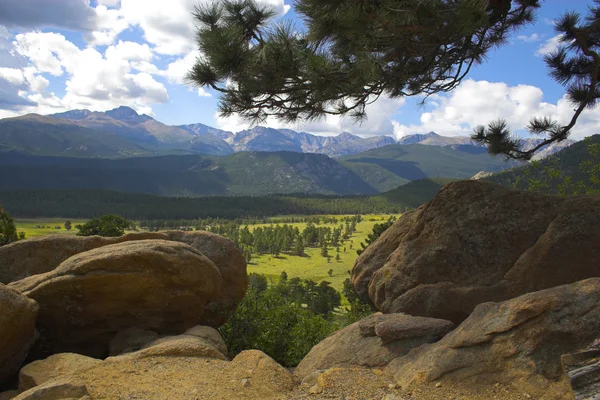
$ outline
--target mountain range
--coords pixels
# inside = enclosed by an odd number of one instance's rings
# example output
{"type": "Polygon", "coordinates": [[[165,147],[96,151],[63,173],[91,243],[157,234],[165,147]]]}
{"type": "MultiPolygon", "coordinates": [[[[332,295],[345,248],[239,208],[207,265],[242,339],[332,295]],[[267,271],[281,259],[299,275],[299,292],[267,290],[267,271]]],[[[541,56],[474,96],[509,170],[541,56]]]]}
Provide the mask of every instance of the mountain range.
{"type": "MultiPolygon", "coordinates": [[[[145,156],[194,154],[223,156],[246,151],[263,151],[267,152],[286,151],[302,153],[320,153],[336,158],[352,155],[393,144],[418,144],[444,147],[466,146],[479,147],[468,137],[448,137],[439,135],[434,132],[406,136],[397,141],[389,136],[375,136],[364,138],[348,133],[342,133],[336,136],[321,136],[285,129],[273,129],[260,126],[234,133],[218,129],[199,123],[187,125],[171,126],[162,123],[147,115],[139,114],[129,107],[121,107],[105,112],[94,112],[87,110],[76,110],[45,116],[34,114],[0,120],[0,152],[13,151],[33,155],[66,156],[98,158],[117,158],[145,156]]],[[[549,146],[540,153],[540,157],[552,154],[569,145],[572,141],[566,141],[549,146]]],[[[525,139],[527,148],[536,145],[542,139],[525,139]]]]}

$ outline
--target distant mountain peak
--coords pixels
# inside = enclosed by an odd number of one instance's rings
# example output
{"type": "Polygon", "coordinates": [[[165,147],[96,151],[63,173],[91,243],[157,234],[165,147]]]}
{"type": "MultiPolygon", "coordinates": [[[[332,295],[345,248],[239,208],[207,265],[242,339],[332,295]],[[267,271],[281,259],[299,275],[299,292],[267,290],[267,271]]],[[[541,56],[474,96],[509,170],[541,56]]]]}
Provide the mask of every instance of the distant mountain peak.
{"type": "Polygon", "coordinates": [[[105,112],[105,114],[115,119],[122,120],[134,120],[145,117],[147,117],[143,119],[149,119],[150,117],[143,115],[138,114],[135,110],[129,107],[125,106],[121,106],[119,107],[105,112]]]}

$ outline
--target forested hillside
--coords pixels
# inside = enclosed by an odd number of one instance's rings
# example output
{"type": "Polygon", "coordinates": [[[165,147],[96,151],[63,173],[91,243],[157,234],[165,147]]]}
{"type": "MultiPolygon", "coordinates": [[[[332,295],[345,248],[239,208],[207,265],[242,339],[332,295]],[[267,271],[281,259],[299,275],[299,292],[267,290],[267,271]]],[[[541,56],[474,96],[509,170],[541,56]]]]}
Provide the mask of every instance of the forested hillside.
{"type": "Polygon", "coordinates": [[[372,196],[310,196],[306,195],[253,197],[219,197],[181,198],[166,197],[98,190],[46,190],[0,191],[0,202],[12,215],[22,218],[49,217],[88,218],[113,213],[135,220],[217,218],[259,218],[280,215],[352,214],[387,213],[399,213],[422,204],[432,198],[449,179],[425,180],[412,182],[388,193],[372,196]]]}
{"type": "Polygon", "coordinates": [[[433,177],[449,177],[459,179],[468,179],[480,171],[497,172],[515,165],[500,158],[493,157],[488,154],[485,148],[468,145],[460,145],[453,148],[416,144],[408,145],[391,145],[350,156],[341,158],[341,163],[380,191],[390,190],[409,181],[433,177]]]}

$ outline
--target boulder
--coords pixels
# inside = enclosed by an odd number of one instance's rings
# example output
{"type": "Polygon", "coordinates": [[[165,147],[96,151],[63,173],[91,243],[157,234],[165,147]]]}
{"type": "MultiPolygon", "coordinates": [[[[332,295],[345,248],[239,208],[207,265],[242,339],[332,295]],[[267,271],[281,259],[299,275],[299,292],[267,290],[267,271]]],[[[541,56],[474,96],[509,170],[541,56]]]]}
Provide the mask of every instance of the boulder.
{"type": "Polygon", "coordinates": [[[119,331],[132,327],[154,331],[160,334],[176,334],[202,323],[205,306],[219,297],[222,289],[221,274],[215,264],[197,250],[186,244],[161,240],[141,240],[105,246],[75,255],[50,272],[29,277],[10,285],[38,302],[40,309],[37,325],[41,335],[35,347],[35,357],[42,358],[48,355],[65,352],[72,352],[102,359],[108,355],[109,343],[119,331]]]}
{"type": "Polygon", "coordinates": [[[201,357],[157,356],[142,358],[132,358],[128,356],[113,357],[94,367],[78,373],[71,378],[84,382],[92,399],[161,399],[180,400],[201,399],[228,400],[232,399],[241,400],[280,400],[286,398],[295,385],[292,375],[288,371],[262,352],[252,350],[240,353],[233,361],[201,357]]]}
{"type": "Polygon", "coordinates": [[[96,366],[103,361],[96,359],[81,355],[72,353],[62,353],[53,355],[43,360],[39,360],[29,364],[22,368],[19,374],[19,391],[23,392],[52,380],[56,378],[72,376],[77,372],[96,366]]]}
{"type": "Polygon", "coordinates": [[[505,385],[539,399],[567,399],[572,398],[568,380],[562,369],[560,357],[584,346],[594,340],[600,330],[600,278],[593,278],[579,282],[531,293],[500,303],[485,303],[477,306],[471,315],[460,326],[436,343],[425,345],[413,350],[405,356],[397,358],[386,367],[386,371],[392,374],[402,387],[410,388],[434,382],[442,385],[446,383],[468,387],[472,385],[505,385]]]}
{"type": "Polygon", "coordinates": [[[92,400],[86,386],[83,382],[72,379],[59,379],[50,381],[26,391],[17,396],[12,400],[92,400]]]}
{"type": "Polygon", "coordinates": [[[587,348],[573,353],[563,355],[561,358],[563,368],[569,379],[576,400],[596,399],[600,398],[600,339],[598,339],[587,348]]]}
{"type": "Polygon", "coordinates": [[[407,354],[410,350],[423,344],[437,341],[454,328],[454,324],[448,321],[421,317],[414,317],[403,314],[385,314],[377,313],[361,320],[333,334],[313,347],[300,363],[294,372],[295,376],[301,380],[317,372],[336,367],[350,368],[355,367],[378,368],[384,367],[395,358],[407,354]]]}
{"type": "MultiPolygon", "coordinates": [[[[163,337],[152,341],[142,346],[140,350],[128,353],[119,357],[127,357],[131,359],[137,359],[160,356],[175,357],[199,357],[212,358],[226,360],[227,350],[225,343],[219,334],[214,328],[203,326],[198,326],[188,330],[182,335],[163,337]]],[[[111,361],[116,358],[112,357],[106,360],[111,361]]]]}
{"type": "Polygon", "coordinates": [[[352,272],[352,282],[361,297],[370,299],[377,308],[385,313],[403,312],[413,315],[446,319],[458,323],[464,320],[478,304],[489,301],[503,301],[526,293],[570,283],[600,275],[600,196],[581,196],[559,197],[509,189],[486,181],[468,180],[448,184],[429,202],[415,211],[404,215],[358,258],[352,272]]]}
{"type": "Polygon", "coordinates": [[[218,235],[203,231],[186,232],[181,231],[133,233],[119,237],[113,238],[95,236],[87,237],[64,235],[52,235],[15,242],[9,245],[0,247],[0,283],[8,284],[34,275],[49,272],[56,268],[63,262],[74,255],[109,245],[133,241],[146,240],[170,240],[188,244],[201,252],[215,264],[221,273],[223,282],[221,294],[205,306],[204,319],[207,325],[218,326],[224,324],[246,293],[247,285],[246,261],[233,242],[218,235]]]}
{"type": "Polygon", "coordinates": [[[257,350],[246,350],[238,354],[231,362],[231,367],[238,371],[246,371],[241,373],[242,379],[248,379],[248,386],[255,385],[260,382],[269,386],[278,386],[282,392],[292,390],[295,386],[295,381],[289,371],[280,365],[270,357],[261,351],[257,350]]]}
{"type": "Polygon", "coordinates": [[[208,258],[215,263],[221,273],[223,281],[223,290],[220,296],[215,300],[206,305],[204,318],[206,325],[215,326],[220,326],[225,323],[240,301],[244,298],[248,284],[247,269],[246,261],[242,254],[233,242],[221,236],[205,231],[186,232],[182,231],[167,231],[163,233],[172,240],[188,244],[201,252],[208,258]]]}
{"type": "Polygon", "coordinates": [[[17,373],[26,357],[30,348],[36,339],[36,331],[35,326],[38,313],[38,306],[36,302],[26,297],[16,290],[0,284],[0,388],[3,383],[17,373]]]}
{"type": "Polygon", "coordinates": [[[0,247],[0,283],[6,284],[20,280],[33,275],[49,272],[56,268],[64,261],[74,255],[100,247],[113,244],[136,240],[153,239],[159,239],[168,240],[167,236],[161,233],[148,232],[127,234],[120,237],[106,237],[94,236],[86,237],[58,234],[39,237],[19,241],[0,247]]]}

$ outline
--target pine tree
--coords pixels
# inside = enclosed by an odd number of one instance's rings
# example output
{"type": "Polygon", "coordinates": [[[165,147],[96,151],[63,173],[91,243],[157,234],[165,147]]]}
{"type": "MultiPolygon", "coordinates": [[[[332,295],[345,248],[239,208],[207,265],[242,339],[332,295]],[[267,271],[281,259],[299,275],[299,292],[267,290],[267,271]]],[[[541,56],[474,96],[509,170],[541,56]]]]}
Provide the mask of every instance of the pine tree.
{"type": "MultiPolygon", "coordinates": [[[[483,0],[479,1],[407,0],[358,1],[354,0],[298,0],[295,4],[296,12],[306,23],[306,30],[296,29],[290,24],[271,24],[275,12],[250,0],[225,0],[196,9],[199,49],[204,55],[188,73],[188,81],[198,86],[210,88],[221,93],[220,113],[225,116],[236,114],[256,122],[272,116],[287,122],[311,120],[328,115],[348,115],[358,121],[366,117],[365,107],[383,95],[393,98],[420,95],[428,96],[451,91],[465,79],[473,66],[482,62],[491,50],[508,42],[509,35],[534,20],[541,0],[483,0]]],[[[593,108],[600,97],[600,0],[594,0],[585,18],[576,13],[567,13],[554,24],[563,46],[545,58],[552,78],[566,87],[567,98],[575,105],[575,111],[567,126],[546,118],[533,118],[528,127],[530,133],[547,136],[537,147],[525,150],[520,141],[513,139],[505,121],[493,121],[486,127],[476,128],[474,139],[487,145],[491,153],[524,160],[529,159],[543,146],[566,139],[585,108],[593,108]]]]}

